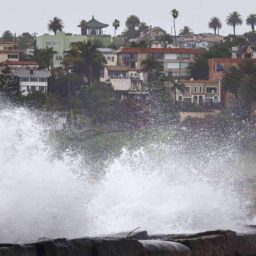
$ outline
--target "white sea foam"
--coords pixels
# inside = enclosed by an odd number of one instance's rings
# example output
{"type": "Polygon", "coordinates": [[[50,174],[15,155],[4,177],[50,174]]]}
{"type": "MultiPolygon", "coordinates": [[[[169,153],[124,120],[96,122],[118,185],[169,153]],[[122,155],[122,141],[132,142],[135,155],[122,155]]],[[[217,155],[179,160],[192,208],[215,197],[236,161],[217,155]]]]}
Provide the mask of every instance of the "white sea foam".
{"type": "Polygon", "coordinates": [[[220,228],[225,229],[239,229],[245,220],[245,209],[244,200],[232,184],[232,177],[236,171],[232,164],[236,156],[231,147],[223,148],[213,151],[205,149],[199,154],[187,152],[185,146],[181,143],[154,143],[133,151],[124,149],[121,155],[108,163],[104,171],[105,175],[96,181],[90,180],[86,166],[82,166],[79,160],[81,156],[71,156],[65,153],[61,159],[53,158],[53,150],[50,145],[46,126],[41,124],[33,113],[21,108],[5,110],[0,110],[0,242],[32,241],[42,237],[76,237],[90,235],[98,235],[131,230],[137,227],[147,230],[151,233],[176,233],[197,231],[220,228]]]}

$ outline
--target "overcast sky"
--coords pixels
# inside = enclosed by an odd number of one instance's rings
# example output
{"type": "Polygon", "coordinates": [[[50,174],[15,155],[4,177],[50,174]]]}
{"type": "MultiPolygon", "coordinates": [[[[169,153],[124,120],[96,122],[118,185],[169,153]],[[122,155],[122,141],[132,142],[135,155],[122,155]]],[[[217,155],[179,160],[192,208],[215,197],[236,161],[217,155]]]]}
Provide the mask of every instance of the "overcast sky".
{"type": "Polygon", "coordinates": [[[195,33],[208,32],[212,31],[208,27],[208,22],[211,17],[216,16],[220,18],[223,24],[220,34],[226,35],[232,32],[232,27],[226,25],[225,22],[226,17],[230,12],[237,11],[241,14],[244,22],[242,26],[237,26],[237,35],[246,32],[251,29],[245,25],[245,20],[248,15],[252,13],[256,13],[255,0],[244,0],[240,1],[234,0],[162,0],[101,0],[70,0],[17,0],[5,1],[1,0],[0,31],[0,36],[6,29],[18,35],[23,32],[36,33],[40,35],[48,33],[47,26],[48,22],[55,16],[61,18],[64,23],[64,31],[77,34],[81,31],[77,26],[82,19],[90,20],[93,14],[97,20],[111,25],[103,31],[109,34],[113,34],[113,30],[112,23],[114,19],[120,20],[121,26],[118,31],[120,33],[124,28],[124,24],[127,17],[132,14],[137,15],[141,20],[152,26],[160,26],[171,34],[172,28],[171,9],[175,8],[178,9],[180,14],[177,20],[177,31],[187,24],[195,33]]]}

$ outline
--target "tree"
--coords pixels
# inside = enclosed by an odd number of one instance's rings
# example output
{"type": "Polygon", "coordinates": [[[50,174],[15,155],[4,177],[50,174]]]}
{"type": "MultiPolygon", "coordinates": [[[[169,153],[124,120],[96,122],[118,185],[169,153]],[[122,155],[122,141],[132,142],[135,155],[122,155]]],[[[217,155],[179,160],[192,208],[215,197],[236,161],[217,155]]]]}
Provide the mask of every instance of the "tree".
{"type": "Polygon", "coordinates": [[[233,45],[237,45],[237,40],[233,41],[230,40],[230,38],[227,38],[226,41],[216,45],[212,46],[209,50],[204,52],[203,54],[199,55],[194,58],[194,62],[190,64],[189,68],[192,75],[193,79],[198,80],[208,80],[209,67],[208,66],[208,59],[213,58],[230,58],[231,56],[231,49],[233,45]]]}
{"type": "Polygon", "coordinates": [[[187,26],[184,26],[182,30],[181,28],[179,35],[182,36],[186,36],[193,35],[194,34],[191,28],[187,26]]]}
{"type": "Polygon", "coordinates": [[[179,11],[175,9],[172,9],[171,12],[171,14],[173,18],[174,33],[175,37],[175,46],[177,47],[176,31],[176,26],[175,21],[179,15],[179,11]]]}
{"type": "Polygon", "coordinates": [[[139,26],[139,31],[145,33],[149,30],[149,26],[144,22],[141,22],[139,26]]]}
{"type": "Polygon", "coordinates": [[[140,24],[140,20],[137,16],[133,15],[130,15],[127,19],[125,23],[126,27],[129,31],[129,29],[135,30],[133,29],[138,29],[140,24]]]}
{"type": "Polygon", "coordinates": [[[8,30],[7,30],[3,32],[2,36],[2,40],[5,41],[13,41],[14,39],[14,37],[12,33],[8,30]]]}
{"type": "Polygon", "coordinates": [[[29,33],[28,32],[24,32],[23,34],[22,32],[22,35],[18,37],[18,47],[21,49],[26,49],[30,47],[33,47],[34,45],[35,40],[33,36],[29,33]]]}
{"type": "Polygon", "coordinates": [[[241,25],[242,23],[241,15],[238,12],[234,11],[234,12],[229,14],[226,19],[227,26],[228,25],[229,25],[233,27],[233,33],[235,37],[236,34],[236,30],[235,30],[237,25],[241,25]]]}
{"type": "Polygon", "coordinates": [[[51,19],[48,24],[48,29],[49,31],[53,31],[56,36],[57,31],[62,31],[64,27],[63,21],[59,18],[58,17],[54,17],[52,21],[51,19]]]}
{"type": "Polygon", "coordinates": [[[250,26],[251,26],[252,31],[256,30],[255,29],[256,21],[256,14],[250,14],[247,18],[246,20],[246,24],[250,26]]]}
{"type": "Polygon", "coordinates": [[[214,34],[216,34],[217,30],[219,35],[219,31],[222,27],[222,24],[219,18],[217,17],[212,17],[209,22],[208,24],[209,28],[214,30],[214,34]]]}
{"type": "Polygon", "coordinates": [[[40,49],[36,48],[34,54],[34,58],[38,63],[40,68],[43,69],[50,69],[52,68],[53,56],[56,52],[53,49],[53,48],[40,49]]]}
{"type": "Polygon", "coordinates": [[[88,84],[90,85],[94,82],[99,81],[100,73],[102,69],[103,65],[106,61],[103,55],[98,51],[97,50],[98,45],[89,40],[88,42],[81,42],[73,43],[70,51],[67,51],[67,53],[64,58],[63,63],[67,68],[72,68],[75,73],[86,77],[88,84]]]}
{"type": "Polygon", "coordinates": [[[85,20],[81,20],[80,24],[77,26],[80,27],[81,31],[81,35],[86,35],[87,33],[86,29],[87,31],[87,22],[85,20]]]}
{"type": "Polygon", "coordinates": [[[117,30],[120,26],[120,21],[116,19],[115,19],[112,24],[112,25],[114,28],[114,36],[116,36],[116,32],[117,30]]]}
{"type": "Polygon", "coordinates": [[[162,47],[166,48],[168,45],[169,44],[173,42],[173,40],[170,34],[166,33],[164,33],[164,34],[158,37],[157,39],[160,43],[162,46],[162,47]]]}
{"type": "Polygon", "coordinates": [[[127,19],[125,23],[126,27],[126,29],[123,33],[126,43],[127,42],[131,39],[137,38],[140,34],[140,30],[139,29],[140,23],[141,23],[139,18],[138,17],[134,15],[130,15],[127,19]]]}
{"type": "Polygon", "coordinates": [[[235,96],[240,106],[240,114],[242,118],[249,119],[251,112],[252,104],[256,99],[256,65],[254,61],[250,59],[246,59],[243,63],[237,66],[232,66],[229,70],[225,72],[225,75],[222,82],[224,87],[224,90],[232,92],[235,96]]]}
{"type": "Polygon", "coordinates": [[[9,68],[5,68],[7,69],[2,70],[2,74],[0,74],[0,92],[1,92],[5,95],[11,98],[12,98],[16,97],[19,93],[19,86],[16,80],[14,80],[13,75],[12,77],[11,72],[9,68]]]}
{"type": "Polygon", "coordinates": [[[115,112],[116,100],[116,95],[114,91],[112,86],[110,84],[102,83],[95,83],[97,84],[92,84],[92,86],[86,87],[84,92],[86,105],[90,115],[93,119],[95,123],[103,123],[112,119],[115,112]]]}

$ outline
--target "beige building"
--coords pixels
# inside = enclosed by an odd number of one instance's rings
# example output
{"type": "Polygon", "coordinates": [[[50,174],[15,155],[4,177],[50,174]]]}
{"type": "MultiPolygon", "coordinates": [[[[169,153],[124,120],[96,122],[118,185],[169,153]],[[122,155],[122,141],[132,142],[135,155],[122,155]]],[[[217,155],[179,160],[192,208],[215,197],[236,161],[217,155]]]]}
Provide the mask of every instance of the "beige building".
{"type": "Polygon", "coordinates": [[[108,66],[116,66],[117,64],[117,57],[116,50],[111,48],[97,48],[98,51],[105,57],[106,63],[105,65],[108,66]]]}
{"type": "Polygon", "coordinates": [[[15,42],[8,42],[0,41],[0,63],[1,63],[8,60],[11,61],[18,61],[19,59],[19,55],[20,51],[18,50],[17,49],[17,43],[15,42]]]}
{"type": "Polygon", "coordinates": [[[220,81],[198,80],[187,80],[185,81],[181,81],[185,86],[185,90],[186,91],[182,92],[178,90],[176,92],[176,101],[180,102],[189,103],[199,104],[208,103],[212,103],[216,104],[221,102],[221,85],[220,81]]]}
{"type": "Polygon", "coordinates": [[[202,54],[202,50],[196,49],[174,48],[120,48],[117,52],[117,64],[121,66],[128,66],[126,67],[141,69],[143,60],[145,60],[147,56],[152,56],[156,58],[160,62],[163,64],[163,71],[167,74],[171,73],[172,77],[180,78],[184,79],[191,78],[191,75],[188,68],[190,64],[194,62],[195,56],[202,54]]]}
{"type": "Polygon", "coordinates": [[[140,92],[143,90],[144,80],[143,72],[141,70],[127,67],[123,66],[106,66],[104,69],[104,77],[100,80],[107,82],[111,83],[111,84],[115,91],[124,92],[140,92]]]}

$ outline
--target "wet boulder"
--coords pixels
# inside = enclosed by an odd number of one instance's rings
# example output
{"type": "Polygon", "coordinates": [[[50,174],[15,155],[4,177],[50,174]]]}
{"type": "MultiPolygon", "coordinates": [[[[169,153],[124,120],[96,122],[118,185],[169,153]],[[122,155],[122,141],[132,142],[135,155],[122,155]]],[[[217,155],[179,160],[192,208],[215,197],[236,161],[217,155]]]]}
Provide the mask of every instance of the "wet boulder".
{"type": "Polygon", "coordinates": [[[145,249],[146,255],[149,256],[192,256],[192,253],[190,249],[186,246],[180,243],[167,241],[153,240],[141,240],[138,242],[142,243],[142,244],[145,249]]]}

